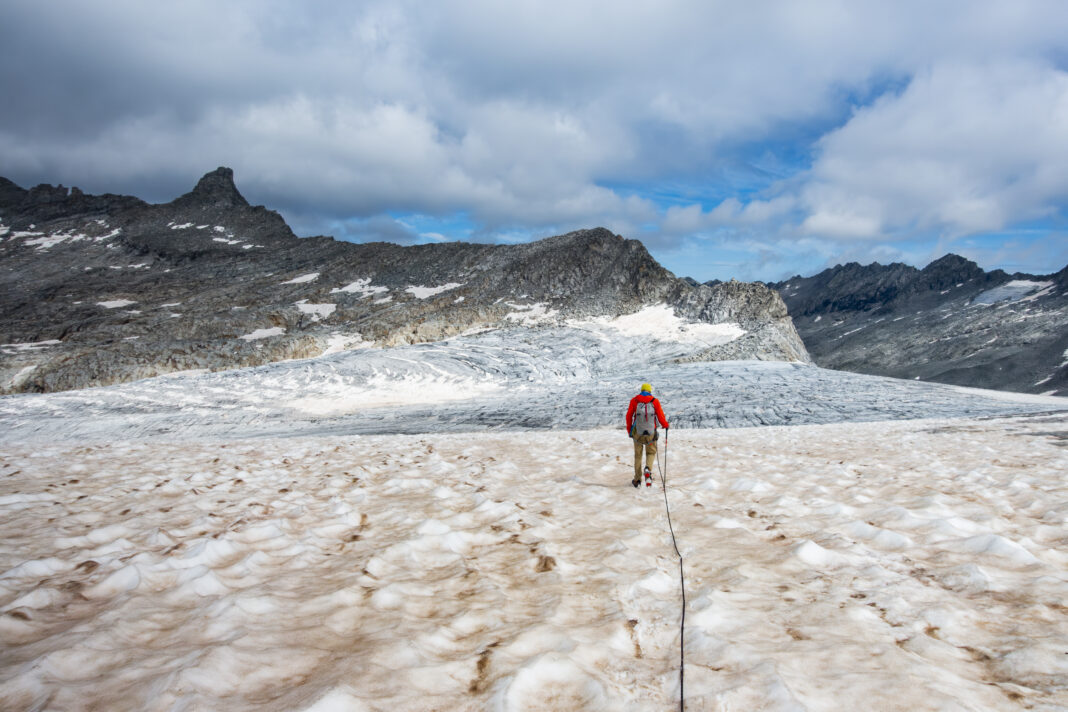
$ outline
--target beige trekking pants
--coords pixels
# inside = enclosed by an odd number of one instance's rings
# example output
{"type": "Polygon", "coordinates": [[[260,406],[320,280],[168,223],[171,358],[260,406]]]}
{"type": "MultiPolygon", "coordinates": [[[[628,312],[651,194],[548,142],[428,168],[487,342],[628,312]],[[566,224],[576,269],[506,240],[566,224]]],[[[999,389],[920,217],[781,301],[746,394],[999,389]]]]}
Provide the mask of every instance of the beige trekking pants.
{"type": "Polygon", "coordinates": [[[636,481],[642,477],[642,454],[644,448],[645,458],[645,466],[652,471],[657,452],[657,443],[655,439],[655,435],[640,435],[633,438],[634,446],[634,477],[636,481]]]}

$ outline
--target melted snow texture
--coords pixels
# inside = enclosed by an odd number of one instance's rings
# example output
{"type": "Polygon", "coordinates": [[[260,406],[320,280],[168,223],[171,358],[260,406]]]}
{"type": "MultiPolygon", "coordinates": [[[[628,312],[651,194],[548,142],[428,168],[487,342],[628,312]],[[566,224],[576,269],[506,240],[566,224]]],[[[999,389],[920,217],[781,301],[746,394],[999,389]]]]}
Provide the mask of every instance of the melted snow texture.
{"type": "MultiPolygon", "coordinates": [[[[276,439],[223,444],[142,442],[99,445],[8,446],[0,452],[0,694],[7,709],[448,710],[665,710],[678,704],[679,576],[659,488],[630,488],[630,442],[618,431],[276,439]]],[[[931,421],[671,432],[667,497],[687,569],[686,705],[694,710],[1056,710],[1068,705],[1068,560],[1063,547],[1068,501],[1065,416],[1033,416],[1028,419],[931,421]]]]}

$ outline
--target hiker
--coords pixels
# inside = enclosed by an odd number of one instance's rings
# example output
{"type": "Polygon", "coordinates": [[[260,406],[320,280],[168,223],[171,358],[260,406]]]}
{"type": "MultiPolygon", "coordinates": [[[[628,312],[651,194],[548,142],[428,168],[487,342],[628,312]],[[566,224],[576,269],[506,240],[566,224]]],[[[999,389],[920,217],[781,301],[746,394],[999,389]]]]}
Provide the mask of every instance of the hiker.
{"type": "Polygon", "coordinates": [[[634,477],[631,484],[638,488],[642,479],[642,453],[644,448],[645,458],[644,474],[647,486],[651,486],[651,467],[657,455],[658,423],[666,429],[670,427],[661,407],[660,401],[651,395],[652,388],[649,383],[642,383],[640,394],[631,399],[626,415],[627,432],[634,442],[634,477]]]}

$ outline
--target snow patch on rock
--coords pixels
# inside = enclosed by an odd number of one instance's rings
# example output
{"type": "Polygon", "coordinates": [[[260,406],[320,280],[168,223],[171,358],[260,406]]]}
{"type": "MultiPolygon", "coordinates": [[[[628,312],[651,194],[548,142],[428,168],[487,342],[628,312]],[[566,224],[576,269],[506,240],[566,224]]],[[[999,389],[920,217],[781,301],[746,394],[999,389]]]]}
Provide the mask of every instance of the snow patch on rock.
{"type": "Polygon", "coordinates": [[[990,305],[1002,302],[1020,300],[1043,290],[1047,290],[1053,286],[1053,282],[1045,281],[1013,280],[981,293],[973,299],[973,304],[990,305]]]}
{"type": "Polygon", "coordinates": [[[298,276],[280,284],[300,284],[309,283],[318,279],[320,272],[314,272],[298,276]]]}
{"type": "Polygon", "coordinates": [[[353,293],[360,294],[363,298],[390,291],[388,287],[372,285],[370,277],[369,278],[359,279],[343,287],[331,289],[331,293],[353,293]]]}
{"type": "Polygon", "coordinates": [[[286,330],[282,327],[274,327],[270,328],[259,329],[239,337],[240,338],[247,341],[251,341],[273,337],[283,335],[286,330]]]}
{"type": "Polygon", "coordinates": [[[405,291],[411,294],[418,299],[426,299],[432,296],[463,286],[463,283],[449,283],[436,287],[414,286],[407,287],[405,291]]]}

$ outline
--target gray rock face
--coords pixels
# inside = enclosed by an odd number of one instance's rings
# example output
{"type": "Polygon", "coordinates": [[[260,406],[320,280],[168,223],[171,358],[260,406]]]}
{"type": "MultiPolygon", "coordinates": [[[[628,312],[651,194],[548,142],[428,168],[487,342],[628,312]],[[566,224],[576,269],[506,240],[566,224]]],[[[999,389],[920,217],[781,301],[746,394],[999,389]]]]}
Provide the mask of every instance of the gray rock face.
{"type": "Polygon", "coordinates": [[[42,186],[27,190],[0,178],[0,393],[49,392],[119,383],[184,370],[217,371],[318,355],[368,344],[387,346],[436,341],[463,333],[520,324],[551,324],[574,318],[628,314],[652,304],[667,303],[681,316],[712,323],[737,322],[748,332],[742,338],[702,355],[702,359],[745,358],[809,361],[778,294],[759,284],[692,285],[669,274],[640,244],[599,227],[515,246],[452,243],[407,247],[384,243],[352,244],[325,237],[297,238],[277,212],[249,204],[235,187],[232,170],[222,167],[204,176],[192,191],[167,204],[152,205],[129,196],[89,196],[76,189],[42,186]]]}
{"type": "Polygon", "coordinates": [[[1068,395],[1068,267],[1052,275],[1007,274],[1000,270],[986,272],[967,259],[950,253],[921,270],[902,264],[840,265],[809,278],[796,277],[769,286],[779,290],[812,357],[820,366],[857,372],[1001,390],[1068,395]]]}

